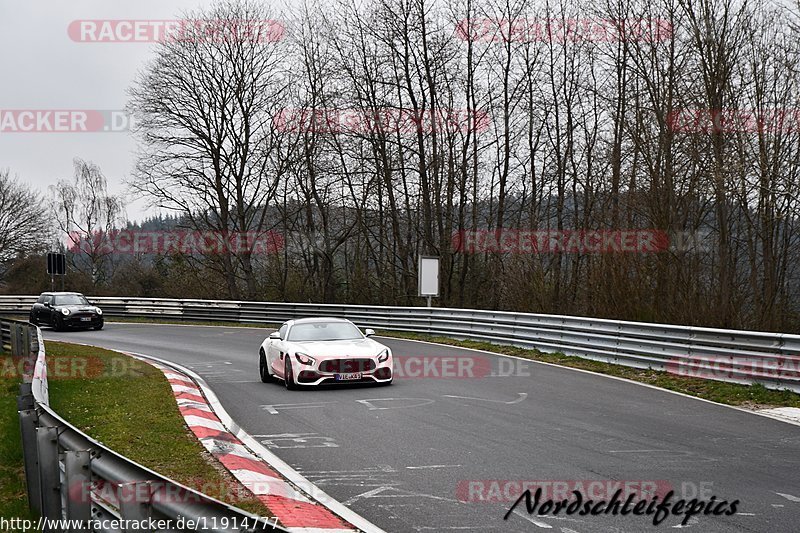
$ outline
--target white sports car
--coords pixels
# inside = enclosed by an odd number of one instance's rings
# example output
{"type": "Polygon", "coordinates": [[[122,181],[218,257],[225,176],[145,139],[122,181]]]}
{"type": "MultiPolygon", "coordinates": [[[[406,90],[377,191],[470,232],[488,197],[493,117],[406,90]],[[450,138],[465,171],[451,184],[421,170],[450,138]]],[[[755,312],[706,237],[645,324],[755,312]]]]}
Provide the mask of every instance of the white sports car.
{"type": "Polygon", "coordinates": [[[273,376],[282,379],[288,389],[295,389],[299,386],[311,386],[326,383],[376,383],[391,384],[393,377],[393,363],[391,349],[369,338],[375,331],[366,328],[364,335],[350,320],[334,318],[305,318],[285,322],[277,332],[272,333],[262,344],[259,351],[259,363],[261,382],[268,382],[273,376]]]}

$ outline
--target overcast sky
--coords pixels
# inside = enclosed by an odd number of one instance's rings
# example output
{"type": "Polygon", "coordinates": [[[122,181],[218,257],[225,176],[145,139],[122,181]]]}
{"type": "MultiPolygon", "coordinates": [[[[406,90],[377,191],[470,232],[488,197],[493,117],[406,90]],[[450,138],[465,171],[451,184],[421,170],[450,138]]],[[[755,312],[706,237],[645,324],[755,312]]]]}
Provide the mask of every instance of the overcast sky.
{"type": "MultiPolygon", "coordinates": [[[[154,45],[147,43],[98,43],[74,42],[67,30],[73,21],[118,19],[133,20],[167,20],[176,18],[180,13],[211,4],[211,0],[25,0],[0,0],[0,111],[20,110],[122,110],[126,104],[127,90],[136,74],[152,56],[154,45]]],[[[59,179],[71,177],[73,157],[92,161],[99,165],[107,177],[113,194],[125,194],[123,179],[131,173],[136,145],[130,134],[123,132],[77,133],[43,133],[11,132],[0,127],[0,168],[8,168],[22,180],[43,191],[59,179]]],[[[146,213],[146,203],[128,198],[128,217],[139,220],[146,213]]]]}

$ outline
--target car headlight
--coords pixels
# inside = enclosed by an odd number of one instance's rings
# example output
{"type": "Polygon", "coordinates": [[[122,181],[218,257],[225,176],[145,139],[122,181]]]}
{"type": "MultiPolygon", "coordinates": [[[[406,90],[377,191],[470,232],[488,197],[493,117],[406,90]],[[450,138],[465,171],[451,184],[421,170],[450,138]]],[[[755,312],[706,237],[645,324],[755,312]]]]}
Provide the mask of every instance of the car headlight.
{"type": "Polygon", "coordinates": [[[388,360],[389,356],[389,352],[388,349],[383,350],[378,356],[378,363],[382,363],[388,360]]]}
{"type": "Polygon", "coordinates": [[[102,315],[103,313],[101,309],[99,308],[95,308],[95,312],[99,315],[102,315]]]}
{"type": "Polygon", "coordinates": [[[297,352],[295,355],[296,360],[300,363],[306,365],[313,365],[315,364],[315,360],[311,357],[305,354],[297,352]]]}
{"type": "Polygon", "coordinates": [[[63,308],[62,310],[61,308],[61,313],[66,316],[70,314],[70,310],[67,308],[63,308]]]}

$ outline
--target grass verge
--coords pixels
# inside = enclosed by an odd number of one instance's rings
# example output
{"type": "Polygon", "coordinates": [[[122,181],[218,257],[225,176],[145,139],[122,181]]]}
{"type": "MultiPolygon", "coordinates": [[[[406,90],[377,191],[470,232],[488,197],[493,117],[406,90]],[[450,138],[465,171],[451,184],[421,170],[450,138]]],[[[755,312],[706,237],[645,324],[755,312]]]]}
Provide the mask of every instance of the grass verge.
{"type": "MultiPolygon", "coordinates": [[[[19,392],[19,379],[10,376],[3,371],[0,375],[0,436],[0,498],[0,516],[7,518],[34,519],[34,515],[28,508],[23,462],[23,456],[16,399],[19,392]]],[[[0,361],[4,367],[11,357],[5,356],[0,356],[0,361]]]]}
{"type": "Polygon", "coordinates": [[[619,377],[725,404],[737,406],[754,410],[773,407],[800,407],[800,394],[787,390],[771,390],[759,384],[745,385],[691,377],[679,376],[663,371],[640,369],[591,360],[559,353],[548,354],[535,350],[468,340],[457,340],[445,337],[394,331],[380,331],[379,334],[383,336],[425,341],[516,356],[537,361],[619,377]]]}
{"type": "Polygon", "coordinates": [[[48,380],[51,405],[61,416],[86,433],[117,452],[159,473],[216,498],[262,516],[271,516],[268,510],[254,495],[244,490],[228,471],[209,454],[187,427],[176,403],[169,384],[161,371],[147,364],[120,353],[99,348],[48,341],[46,347],[48,362],[48,380]]]}

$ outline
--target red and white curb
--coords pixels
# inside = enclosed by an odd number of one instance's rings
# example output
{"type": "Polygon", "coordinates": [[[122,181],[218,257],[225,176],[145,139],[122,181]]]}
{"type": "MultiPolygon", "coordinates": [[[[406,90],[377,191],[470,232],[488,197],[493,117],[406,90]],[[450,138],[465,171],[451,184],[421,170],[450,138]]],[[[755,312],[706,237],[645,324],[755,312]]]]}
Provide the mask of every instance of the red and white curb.
{"type": "Polygon", "coordinates": [[[358,531],[373,533],[384,533],[383,531],[330,497],[261,445],[235,424],[219,403],[216,397],[201,378],[189,370],[145,354],[130,354],[161,370],[169,382],[181,413],[190,429],[212,455],[230,471],[232,475],[258,498],[273,514],[285,528],[297,533],[352,533],[358,531]]]}

